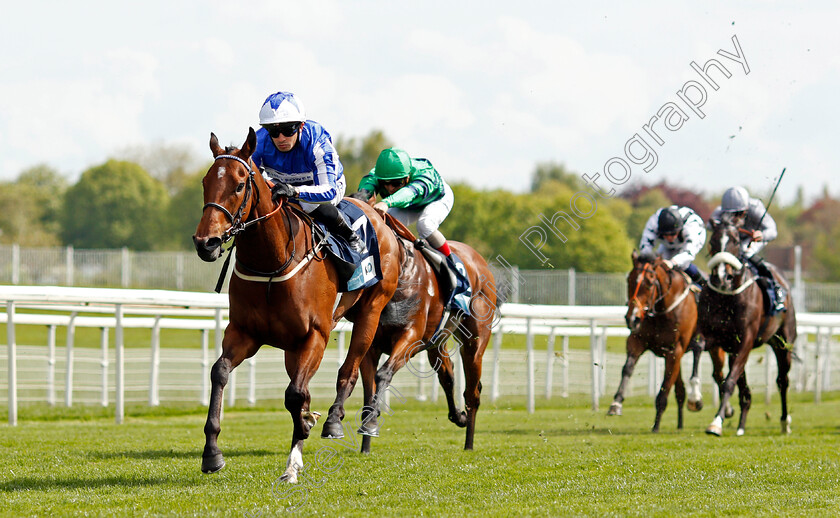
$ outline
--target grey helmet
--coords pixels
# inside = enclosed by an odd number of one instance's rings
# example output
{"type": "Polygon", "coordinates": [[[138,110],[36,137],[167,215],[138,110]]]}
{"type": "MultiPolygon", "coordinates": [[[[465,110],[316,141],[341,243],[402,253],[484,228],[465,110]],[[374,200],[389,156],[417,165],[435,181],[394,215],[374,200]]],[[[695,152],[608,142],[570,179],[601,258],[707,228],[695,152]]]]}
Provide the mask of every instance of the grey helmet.
{"type": "Polygon", "coordinates": [[[674,205],[669,207],[661,209],[658,216],[658,232],[659,236],[674,234],[679,233],[683,227],[683,219],[680,214],[677,206],[674,205]]]}
{"type": "Polygon", "coordinates": [[[749,202],[750,198],[748,192],[745,188],[739,186],[727,189],[723,195],[721,205],[721,212],[735,212],[746,211],[749,207],[749,202]]]}

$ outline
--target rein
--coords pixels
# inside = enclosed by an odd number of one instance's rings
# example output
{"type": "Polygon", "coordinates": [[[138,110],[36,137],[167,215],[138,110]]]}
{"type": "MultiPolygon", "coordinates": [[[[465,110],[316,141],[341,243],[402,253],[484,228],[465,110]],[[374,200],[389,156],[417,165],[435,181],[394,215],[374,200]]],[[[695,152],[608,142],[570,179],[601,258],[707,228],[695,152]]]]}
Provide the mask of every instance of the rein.
{"type": "MultiPolygon", "coordinates": [[[[655,299],[652,305],[647,308],[643,306],[638,298],[638,294],[641,282],[637,282],[636,288],[631,302],[635,304],[644,311],[647,316],[652,317],[666,314],[672,311],[682,303],[691,292],[691,286],[688,281],[684,290],[664,311],[657,311],[654,309],[657,303],[664,300],[665,294],[658,280],[656,278],[653,284],[657,292],[662,294],[655,299]]],[[[651,268],[649,263],[642,269],[642,274],[648,271],[655,272],[656,267],[651,268]]]]}

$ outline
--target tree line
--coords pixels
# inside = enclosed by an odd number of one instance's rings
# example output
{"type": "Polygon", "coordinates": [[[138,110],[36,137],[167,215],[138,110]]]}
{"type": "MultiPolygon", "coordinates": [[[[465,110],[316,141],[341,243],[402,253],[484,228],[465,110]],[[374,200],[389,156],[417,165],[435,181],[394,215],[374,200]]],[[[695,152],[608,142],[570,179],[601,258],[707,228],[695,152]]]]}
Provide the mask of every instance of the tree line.
{"type": "MultiPolygon", "coordinates": [[[[160,144],[126,149],[104,163],[86,169],[72,185],[52,167],[41,164],[22,171],[16,180],[0,183],[0,203],[7,210],[0,222],[0,242],[25,246],[72,246],[83,249],[126,247],[138,251],[192,250],[192,236],[200,218],[203,201],[201,180],[210,165],[210,160],[198,160],[182,148],[160,144]]],[[[592,272],[626,272],[630,266],[630,253],[637,245],[647,219],[660,207],[674,204],[691,206],[704,220],[709,217],[726,186],[708,196],[667,182],[654,185],[633,184],[612,199],[598,199],[597,211],[580,203],[580,193],[587,190],[577,175],[558,163],[538,163],[530,173],[530,190],[518,193],[501,189],[483,190],[448,179],[455,193],[455,206],[441,228],[447,238],[469,243],[490,260],[500,256],[510,264],[526,269],[556,268],[592,272]]],[[[802,245],[806,275],[813,280],[840,281],[840,202],[825,190],[822,197],[806,205],[800,188],[794,201],[782,207],[776,201],[769,210],[779,226],[779,237],[766,250],[788,251],[795,244],[802,245]]],[[[380,151],[393,144],[381,131],[374,131],[362,138],[337,138],[335,144],[344,165],[349,194],[354,191],[362,176],[372,168],[380,151]]],[[[702,253],[697,262],[703,268],[706,259],[702,253]]],[[[756,198],[770,193],[750,192],[756,198]]]]}

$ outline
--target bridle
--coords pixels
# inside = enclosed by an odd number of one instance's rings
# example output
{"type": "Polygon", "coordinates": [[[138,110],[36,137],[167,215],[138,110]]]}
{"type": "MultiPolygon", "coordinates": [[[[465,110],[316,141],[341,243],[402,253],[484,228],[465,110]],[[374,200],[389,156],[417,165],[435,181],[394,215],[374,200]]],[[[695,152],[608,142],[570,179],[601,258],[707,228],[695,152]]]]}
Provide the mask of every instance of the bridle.
{"type": "Polygon", "coordinates": [[[222,242],[225,243],[247,228],[253,225],[271,217],[283,206],[279,203],[276,208],[267,214],[248,221],[243,221],[244,212],[253,191],[255,203],[259,203],[259,191],[256,187],[255,178],[256,171],[251,167],[249,163],[237,156],[228,154],[216,155],[215,160],[224,159],[232,159],[237,161],[244,165],[248,171],[248,176],[245,183],[245,194],[241,203],[235,213],[231,213],[228,209],[218,203],[213,202],[209,202],[204,205],[202,211],[210,207],[215,208],[223,212],[231,224],[222,234],[222,242]]]}
{"type": "MultiPolygon", "coordinates": [[[[635,292],[630,302],[642,310],[647,317],[652,317],[669,313],[677,307],[683,302],[690,292],[690,283],[687,282],[684,290],[669,306],[662,311],[656,311],[655,307],[659,303],[664,300],[667,292],[662,287],[657,276],[655,274],[656,266],[652,266],[649,262],[645,264],[637,279],[635,292]],[[654,289],[653,303],[645,307],[637,296],[645,273],[651,272],[654,278],[652,285],[654,289]]],[[[671,278],[669,274],[669,284],[671,278]]]]}
{"type": "MultiPolygon", "coordinates": [[[[746,263],[728,252],[724,251],[726,241],[722,239],[721,247],[721,251],[714,254],[708,264],[710,269],[714,269],[723,264],[727,264],[734,268],[738,276],[746,267],[746,263]]],[[[708,288],[717,293],[724,295],[738,295],[744,291],[755,282],[754,276],[749,276],[746,281],[742,282],[739,286],[734,289],[729,289],[719,288],[715,286],[710,282],[707,284],[708,288]]],[[[737,228],[739,234],[747,234],[751,235],[751,231],[740,228],[737,228]]]]}

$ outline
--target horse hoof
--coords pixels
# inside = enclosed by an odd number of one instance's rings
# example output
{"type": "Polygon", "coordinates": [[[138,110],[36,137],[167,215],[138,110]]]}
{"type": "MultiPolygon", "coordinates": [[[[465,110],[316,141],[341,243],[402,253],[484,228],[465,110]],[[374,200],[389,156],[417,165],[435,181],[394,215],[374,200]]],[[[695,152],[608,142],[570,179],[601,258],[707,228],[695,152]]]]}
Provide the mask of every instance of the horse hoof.
{"type": "Polygon", "coordinates": [[[694,412],[698,412],[702,410],[703,406],[703,401],[701,400],[693,401],[689,400],[688,402],[687,400],[687,407],[689,411],[694,412]]]}
{"type": "Polygon", "coordinates": [[[715,425],[710,425],[705,431],[706,434],[718,436],[718,437],[722,436],[722,427],[715,425]]]}
{"type": "Polygon", "coordinates": [[[344,437],[343,429],[340,422],[332,422],[328,420],[328,421],[324,423],[321,436],[324,439],[340,439],[344,437]]]}
{"type": "Polygon", "coordinates": [[[743,436],[745,433],[745,429],[743,428],[738,428],[736,432],[736,436],[743,436]]]}
{"type": "Polygon", "coordinates": [[[725,409],[725,417],[727,418],[731,418],[734,414],[735,413],[734,408],[729,404],[728,403],[725,409]]]}
{"type": "Polygon", "coordinates": [[[622,404],[620,403],[616,402],[612,403],[607,413],[607,416],[621,416],[622,414],[622,404]]]}
{"type": "Polygon", "coordinates": [[[378,427],[368,428],[362,425],[357,431],[357,433],[364,436],[373,437],[379,437],[379,431],[378,427]]]}
{"type": "Polygon", "coordinates": [[[449,414],[448,419],[453,423],[462,428],[466,426],[467,422],[467,417],[466,412],[462,411],[455,414],[449,414]]]}
{"type": "Polygon", "coordinates": [[[297,475],[293,473],[285,473],[278,479],[282,482],[283,482],[291,484],[295,484],[298,482],[297,477],[297,475]]]}
{"type": "Polygon", "coordinates": [[[219,471],[225,466],[225,462],[222,453],[220,453],[207,457],[202,457],[202,462],[201,471],[206,474],[210,474],[215,473],[219,471]]]}

